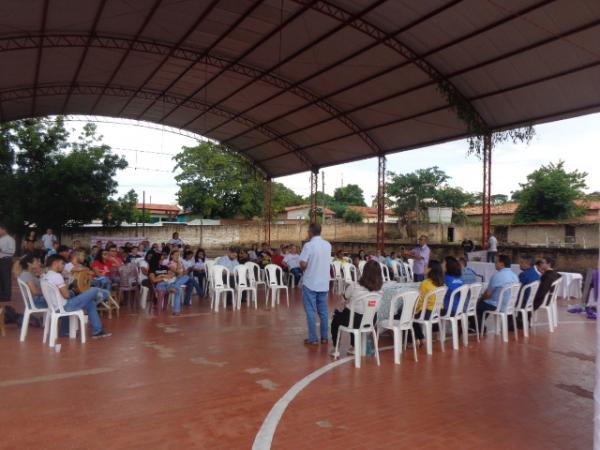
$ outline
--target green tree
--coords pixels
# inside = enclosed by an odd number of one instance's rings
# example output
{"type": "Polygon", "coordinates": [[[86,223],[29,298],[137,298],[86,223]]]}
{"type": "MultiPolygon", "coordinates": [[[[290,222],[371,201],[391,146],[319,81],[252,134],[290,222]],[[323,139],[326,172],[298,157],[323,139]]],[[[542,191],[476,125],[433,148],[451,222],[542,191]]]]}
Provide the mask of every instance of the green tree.
{"type": "Polygon", "coordinates": [[[441,206],[450,207],[454,209],[461,209],[472,203],[474,199],[472,194],[464,191],[459,187],[443,186],[435,191],[432,197],[436,206],[441,206]]]}
{"type": "Polygon", "coordinates": [[[564,169],[564,162],[560,160],[557,164],[551,163],[538,169],[527,176],[527,182],[520,184],[521,189],[518,195],[519,203],[514,219],[514,223],[529,223],[544,220],[563,220],[573,218],[584,213],[584,209],[578,206],[574,201],[584,197],[583,191],[586,187],[586,181],[587,173],[578,171],[568,172],[564,169]]]}
{"type": "Polygon", "coordinates": [[[343,216],[343,218],[344,222],[349,223],[362,223],[363,219],[363,215],[358,211],[354,209],[350,208],[347,208],[343,216]]]}
{"type": "Polygon", "coordinates": [[[111,196],[115,194],[117,185],[115,177],[117,171],[127,166],[126,160],[112,153],[110,147],[102,143],[102,137],[97,134],[95,124],[87,123],[75,143],[70,141],[62,119],[52,120],[38,118],[5,123],[0,127],[0,157],[3,182],[3,192],[0,196],[0,214],[16,229],[33,224],[43,228],[49,226],[59,230],[66,226],[77,226],[103,216],[111,196]]]}
{"type": "Polygon", "coordinates": [[[348,185],[341,187],[335,189],[334,193],[333,198],[336,203],[344,205],[361,206],[366,206],[363,190],[359,186],[355,184],[348,184],[348,185]]]}
{"type": "Polygon", "coordinates": [[[450,177],[436,166],[430,168],[420,169],[408,174],[396,174],[392,172],[389,173],[390,180],[386,186],[386,203],[394,208],[401,217],[406,217],[410,211],[420,210],[428,204],[427,202],[434,199],[437,191],[450,177]]]}
{"type": "Polygon", "coordinates": [[[129,190],[124,196],[117,199],[110,199],[108,202],[102,219],[103,225],[108,226],[119,227],[123,222],[129,223],[142,222],[142,213],[135,208],[138,201],[138,196],[134,190],[129,190]]]}
{"type": "Polygon", "coordinates": [[[509,199],[507,195],[503,194],[494,194],[492,195],[491,196],[491,204],[494,205],[502,205],[508,203],[509,199]]]}
{"type": "Polygon", "coordinates": [[[272,210],[274,215],[284,212],[286,207],[299,205],[303,203],[303,198],[292,190],[281,183],[273,182],[272,185],[272,210]]]}

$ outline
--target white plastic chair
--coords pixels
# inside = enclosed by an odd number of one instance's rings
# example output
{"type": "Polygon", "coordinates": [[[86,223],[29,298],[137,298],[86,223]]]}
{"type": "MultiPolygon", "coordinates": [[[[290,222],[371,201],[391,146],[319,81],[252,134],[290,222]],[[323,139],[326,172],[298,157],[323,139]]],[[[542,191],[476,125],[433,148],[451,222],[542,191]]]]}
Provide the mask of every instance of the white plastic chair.
{"type": "Polygon", "coordinates": [[[404,268],[406,279],[407,277],[407,282],[411,282],[414,281],[414,275],[413,268],[412,264],[406,263],[402,263],[404,268]]]}
{"type": "Polygon", "coordinates": [[[342,271],[341,267],[343,267],[339,261],[334,261],[330,264],[333,269],[333,278],[330,279],[334,284],[334,293],[339,295],[343,294],[343,287],[344,285],[342,271]]]}
{"type": "Polygon", "coordinates": [[[339,346],[341,335],[344,332],[353,335],[354,339],[355,368],[361,368],[362,346],[362,335],[371,335],[373,342],[377,364],[379,367],[380,361],[378,347],[378,340],[376,328],[373,323],[381,298],[381,294],[377,292],[368,292],[359,300],[363,302],[363,309],[364,313],[360,324],[358,328],[354,328],[354,304],[350,308],[349,326],[340,326],[335,346],[334,357],[339,359],[339,346]]]}
{"type": "Polygon", "coordinates": [[[145,286],[140,286],[140,306],[143,310],[147,307],[147,303],[149,292],[149,288],[145,286]]]}
{"type": "Polygon", "coordinates": [[[366,266],[367,261],[363,260],[360,260],[358,264],[358,271],[359,277],[361,277],[364,269],[365,264],[366,266]]]}
{"type": "Polygon", "coordinates": [[[450,296],[447,310],[444,313],[440,318],[440,338],[443,344],[446,336],[445,332],[446,330],[446,323],[450,323],[451,327],[453,347],[454,351],[459,349],[459,332],[458,328],[459,322],[463,323],[464,306],[470,290],[468,285],[462,285],[453,290],[450,296]],[[455,315],[452,315],[453,305],[456,304],[455,315]]]}
{"type": "Polygon", "coordinates": [[[400,364],[400,359],[403,348],[403,342],[402,338],[405,332],[407,337],[410,332],[412,336],[414,360],[418,361],[416,346],[416,341],[413,326],[413,322],[415,314],[419,292],[412,290],[395,295],[391,300],[390,310],[388,319],[380,322],[377,327],[393,331],[394,345],[394,360],[395,364],[400,364]],[[397,311],[399,302],[402,302],[402,311],[399,319],[393,319],[397,311]]]}
{"type": "MultiPolygon", "coordinates": [[[[427,294],[423,300],[422,308],[418,318],[414,319],[415,323],[419,324],[424,331],[426,342],[427,354],[432,355],[433,325],[436,324],[440,325],[440,316],[443,305],[443,301],[447,291],[447,286],[442,286],[427,293],[427,294]],[[432,296],[436,297],[434,307],[430,314],[429,318],[425,318],[429,301],[432,296]]],[[[441,344],[443,349],[443,341],[441,344]]]]}
{"type": "Polygon", "coordinates": [[[468,285],[469,288],[469,297],[464,308],[464,313],[462,319],[463,343],[465,347],[468,346],[468,322],[470,317],[473,317],[475,325],[476,337],[478,342],[480,341],[479,332],[479,326],[477,312],[477,306],[483,287],[483,283],[475,283],[468,285]]]}
{"type": "Polygon", "coordinates": [[[30,316],[33,314],[44,314],[44,323],[48,312],[48,308],[40,308],[36,307],[29,286],[23,281],[19,278],[17,278],[19,288],[24,302],[25,308],[23,314],[20,336],[20,342],[24,342],[27,334],[30,316]]]}
{"type": "Polygon", "coordinates": [[[215,265],[215,261],[213,260],[207,260],[209,259],[205,260],[206,282],[205,296],[208,296],[212,298],[213,288],[214,290],[213,275],[213,270],[212,270],[215,265]]]}
{"type": "Polygon", "coordinates": [[[390,281],[390,275],[389,270],[386,264],[384,263],[379,263],[380,265],[382,277],[384,283],[390,281]]]}
{"type": "MultiPolygon", "coordinates": [[[[515,310],[515,315],[518,317],[520,313],[522,321],[524,336],[529,338],[529,314],[533,315],[534,311],[533,302],[534,304],[534,299],[539,288],[540,283],[538,280],[522,286],[519,295],[515,310]],[[527,293],[527,299],[524,298],[527,293]]],[[[518,333],[518,331],[514,330],[518,333]]]]}
{"type": "Polygon", "coordinates": [[[257,287],[252,285],[251,278],[249,277],[250,269],[245,265],[239,265],[235,267],[234,272],[236,281],[237,309],[241,309],[242,294],[245,292],[248,292],[247,297],[247,307],[250,308],[252,301],[254,304],[256,310],[257,308],[257,287]]]}
{"type": "MultiPolygon", "coordinates": [[[[557,297],[560,290],[562,280],[563,279],[559,278],[553,282],[549,290],[546,294],[542,303],[538,309],[534,313],[532,319],[532,327],[537,320],[537,317],[540,310],[545,310],[547,314],[548,319],[549,331],[553,332],[557,325],[557,318],[554,316],[557,314],[556,307],[557,297]]],[[[535,333],[535,327],[534,330],[535,333]]]]}
{"type": "Polygon", "coordinates": [[[280,291],[285,291],[287,305],[289,308],[289,292],[288,288],[283,281],[283,270],[278,266],[274,264],[268,264],[265,268],[268,289],[266,297],[266,304],[268,307],[269,295],[271,296],[272,307],[279,303],[280,291]]]}
{"type": "Polygon", "coordinates": [[[230,284],[230,272],[226,267],[219,265],[214,265],[211,270],[212,278],[212,284],[213,286],[211,298],[211,307],[215,312],[219,312],[219,303],[223,297],[223,307],[226,308],[227,304],[227,294],[231,292],[233,309],[237,308],[236,307],[235,293],[230,284]]]}
{"type": "Polygon", "coordinates": [[[42,279],[41,284],[42,293],[48,305],[48,314],[46,314],[44,336],[43,340],[44,344],[48,340],[50,348],[55,346],[58,333],[58,319],[61,317],[69,317],[70,325],[70,338],[75,338],[78,323],[75,319],[79,319],[81,342],[86,343],[85,318],[83,310],[78,310],[70,312],[65,311],[63,305],[63,298],[58,288],[54,285],[42,279]]]}
{"type": "Polygon", "coordinates": [[[344,284],[343,292],[345,292],[347,286],[355,286],[358,282],[358,274],[357,270],[355,266],[351,264],[347,264],[342,266],[341,265],[344,284]]]}
{"type": "Polygon", "coordinates": [[[258,289],[261,285],[264,288],[266,297],[267,293],[267,284],[264,278],[264,272],[260,268],[258,264],[254,262],[249,261],[244,264],[249,270],[250,284],[256,288],[258,293],[258,289]]]}
{"type": "Polygon", "coordinates": [[[490,315],[496,318],[496,334],[502,333],[503,342],[508,342],[508,317],[512,316],[513,325],[516,332],[517,329],[516,324],[516,317],[515,308],[521,286],[520,284],[512,284],[502,288],[499,293],[497,306],[495,310],[485,311],[482,316],[481,333],[482,337],[485,330],[486,320],[490,315]]]}

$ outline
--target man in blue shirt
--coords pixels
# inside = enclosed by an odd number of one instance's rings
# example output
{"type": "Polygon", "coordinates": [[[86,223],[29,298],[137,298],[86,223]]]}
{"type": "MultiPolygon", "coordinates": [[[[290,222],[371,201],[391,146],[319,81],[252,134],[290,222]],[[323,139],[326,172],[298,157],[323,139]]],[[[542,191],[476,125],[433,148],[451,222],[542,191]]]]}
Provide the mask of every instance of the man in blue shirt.
{"type": "MultiPolygon", "coordinates": [[[[477,310],[480,325],[484,311],[488,310],[496,310],[499,300],[500,291],[505,287],[514,284],[518,284],[519,280],[516,274],[511,269],[511,259],[506,255],[500,255],[497,259],[495,266],[497,271],[492,277],[487,288],[482,297],[483,300],[478,303],[477,310]]],[[[507,299],[503,299],[505,303],[507,299]]]]}
{"type": "MultiPolygon", "coordinates": [[[[522,271],[518,277],[520,283],[524,286],[533,282],[540,280],[541,274],[537,270],[535,266],[535,258],[527,256],[523,256],[519,262],[520,267],[522,271]]],[[[523,305],[517,305],[522,307],[527,301],[529,296],[529,292],[525,292],[523,299],[523,305]]]]}
{"type": "Polygon", "coordinates": [[[328,341],[328,307],[327,302],[330,279],[331,245],[321,238],[321,226],[316,223],[311,223],[308,230],[309,241],[304,246],[300,255],[300,267],[303,271],[303,303],[307,318],[308,336],[304,343],[308,345],[315,345],[319,343],[316,331],[316,316],[318,312],[320,323],[320,342],[325,345],[328,341]]]}

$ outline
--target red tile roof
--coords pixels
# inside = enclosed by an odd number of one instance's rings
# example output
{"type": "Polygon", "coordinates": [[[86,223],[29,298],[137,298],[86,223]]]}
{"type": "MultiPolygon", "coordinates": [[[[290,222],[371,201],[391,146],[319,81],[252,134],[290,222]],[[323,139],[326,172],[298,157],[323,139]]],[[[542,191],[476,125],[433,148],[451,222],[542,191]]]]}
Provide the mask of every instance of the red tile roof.
{"type": "MultiPolygon", "coordinates": [[[[349,206],[348,208],[356,211],[360,213],[365,217],[376,217],[377,215],[377,208],[370,207],[354,206],[349,206]]],[[[384,213],[388,216],[396,216],[396,214],[393,210],[389,209],[386,208],[384,213]]]]}
{"type": "MultiPolygon", "coordinates": [[[[147,211],[167,214],[171,213],[175,214],[179,214],[181,210],[177,205],[159,204],[152,204],[146,203],[145,208],[147,211]]],[[[137,203],[136,208],[141,211],[144,207],[142,203],[137,203]]]]}
{"type": "MultiPolygon", "coordinates": [[[[514,202],[504,204],[492,206],[491,209],[491,215],[514,215],[519,204],[514,202]]],[[[581,206],[585,206],[588,211],[600,210],[600,201],[576,200],[576,204],[581,206]]],[[[463,212],[468,216],[476,216],[482,214],[482,206],[464,207],[463,212]]]]}

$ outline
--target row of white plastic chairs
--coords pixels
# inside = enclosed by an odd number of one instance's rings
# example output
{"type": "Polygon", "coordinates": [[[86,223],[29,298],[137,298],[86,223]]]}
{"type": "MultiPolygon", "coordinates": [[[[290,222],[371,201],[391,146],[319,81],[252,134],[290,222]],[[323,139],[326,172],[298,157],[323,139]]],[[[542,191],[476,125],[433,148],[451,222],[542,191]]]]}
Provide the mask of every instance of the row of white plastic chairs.
{"type": "MultiPolygon", "coordinates": [[[[547,313],[549,331],[553,332],[558,325],[557,298],[560,289],[561,279],[557,279],[552,285],[539,308],[535,312],[533,302],[539,287],[539,281],[525,285],[515,284],[502,288],[498,296],[499,300],[496,309],[483,312],[481,332],[477,316],[477,305],[483,286],[480,282],[455,288],[450,297],[448,310],[443,310],[447,287],[443,286],[429,292],[423,300],[421,310],[417,315],[419,293],[415,290],[405,291],[394,296],[391,300],[389,317],[378,322],[376,328],[373,323],[377,309],[379,293],[368,293],[363,300],[364,313],[359,327],[342,326],[335,345],[334,356],[339,357],[339,345],[342,331],[353,335],[355,344],[355,366],[359,368],[366,336],[371,335],[373,340],[377,364],[380,364],[377,344],[379,332],[392,331],[394,340],[394,362],[399,365],[402,351],[406,349],[408,334],[412,336],[414,359],[418,361],[415,335],[413,325],[417,324],[424,332],[427,354],[433,354],[433,326],[438,325],[441,348],[443,352],[446,335],[446,326],[450,325],[454,350],[459,350],[459,324],[462,325],[463,345],[468,347],[469,319],[474,320],[477,342],[483,336],[487,319],[491,317],[495,319],[495,328],[496,334],[502,333],[503,342],[508,342],[508,319],[512,319],[516,339],[518,339],[517,316],[521,316],[524,337],[529,337],[529,320],[531,316],[533,331],[538,312],[543,311],[547,313]],[[435,298],[433,309],[428,312],[427,307],[431,299],[435,298]],[[401,303],[402,309],[398,319],[395,317],[401,303]]],[[[354,323],[354,309],[351,308],[349,325],[354,323]]]]}
{"type": "MultiPolygon", "coordinates": [[[[332,261],[331,266],[332,278],[334,293],[341,295],[344,293],[346,286],[356,284],[361,276],[367,261],[361,260],[357,267],[350,263],[342,264],[338,261],[332,261]]],[[[393,265],[391,275],[389,268],[386,264],[379,263],[383,281],[386,282],[393,280],[400,282],[413,282],[414,276],[412,266],[412,260],[406,263],[399,261],[395,261],[393,265]]]]}

